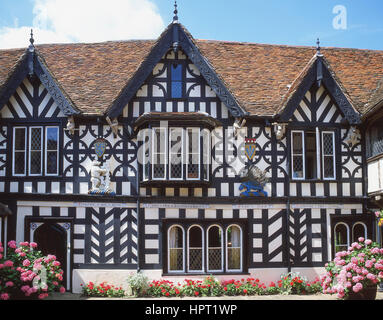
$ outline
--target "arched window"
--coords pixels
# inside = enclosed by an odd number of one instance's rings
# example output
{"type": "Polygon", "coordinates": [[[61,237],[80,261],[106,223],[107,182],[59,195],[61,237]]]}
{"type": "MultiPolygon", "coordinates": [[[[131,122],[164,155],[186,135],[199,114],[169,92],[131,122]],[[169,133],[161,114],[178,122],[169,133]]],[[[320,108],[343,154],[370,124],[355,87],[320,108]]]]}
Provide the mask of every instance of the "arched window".
{"type": "Polygon", "coordinates": [[[358,222],[354,224],[352,228],[352,241],[354,242],[358,242],[358,238],[362,237],[365,239],[367,239],[367,227],[364,223],[360,222],[358,222]]]}
{"type": "Polygon", "coordinates": [[[334,241],[335,253],[342,251],[347,251],[348,248],[350,244],[350,236],[349,227],[344,223],[341,222],[337,224],[336,225],[334,229],[334,241]]]}
{"type": "Polygon", "coordinates": [[[227,263],[226,265],[227,271],[242,271],[242,230],[239,226],[235,225],[230,225],[226,230],[226,240],[227,238],[226,247],[226,257],[227,263]]]}
{"type": "Polygon", "coordinates": [[[212,272],[223,271],[223,233],[221,227],[216,225],[212,225],[214,226],[210,226],[207,232],[207,265],[208,271],[212,272]]]}
{"type": "Polygon", "coordinates": [[[169,272],[184,272],[184,229],[177,225],[170,227],[168,233],[168,266],[169,272]]]}
{"type": "Polygon", "coordinates": [[[204,260],[204,254],[203,250],[204,246],[203,231],[200,226],[194,225],[189,228],[188,233],[188,272],[203,272],[204,260]]]}

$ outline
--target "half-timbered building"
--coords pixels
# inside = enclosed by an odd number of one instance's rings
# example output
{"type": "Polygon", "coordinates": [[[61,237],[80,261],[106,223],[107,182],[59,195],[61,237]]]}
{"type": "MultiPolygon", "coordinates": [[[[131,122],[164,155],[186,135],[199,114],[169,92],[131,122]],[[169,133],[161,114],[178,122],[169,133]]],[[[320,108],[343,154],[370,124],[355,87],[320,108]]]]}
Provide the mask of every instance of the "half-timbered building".
{"type": "Polygon", "coordinates": [[[56,44],[35,46],[32,39],[29,49],[0,50],[0,200],[0,240],[37,241],[42,250],[55,253],[64,266],[67,289],[78,293],[81,284],[91,280],[124,283],[131,272],[143,271],[153,278],[190,278],[213,274],[219,278],[233,278],[251,275],[266,281],[276,281],[284,271],[298,271],[311,278],[322,273],[325,263],[333,258],[336,251],[345,249],[357,236],[376,237],[376,226],[367,190],[367,157],[371,156],[363,114],[382,98],[383,51],[272,45],[194,39],[176,17],[156,41],[119,41],[89,44],[56,44]]]}

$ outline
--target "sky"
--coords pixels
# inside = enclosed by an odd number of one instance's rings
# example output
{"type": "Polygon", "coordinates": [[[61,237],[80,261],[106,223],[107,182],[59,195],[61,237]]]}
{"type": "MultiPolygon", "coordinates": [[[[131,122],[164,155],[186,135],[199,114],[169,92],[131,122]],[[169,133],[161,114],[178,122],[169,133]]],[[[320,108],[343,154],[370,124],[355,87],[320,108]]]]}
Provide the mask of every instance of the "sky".
{"type": "MultiPolygon", "coordinates": [[[[383,0],[220,0],[178,0],[179,20],[196,39],[202,39],[307,46],[315,46],[318,37],[322,47],[339,47],[383,50],[383,0]]],[[[25,47],[29,45],[30,29],[33,28],[35,44],[79,42],[99,42],[115,40],[146,39],[156,39],[172,20],[175,0],[0,0],[0,49],[25,47]]]]}

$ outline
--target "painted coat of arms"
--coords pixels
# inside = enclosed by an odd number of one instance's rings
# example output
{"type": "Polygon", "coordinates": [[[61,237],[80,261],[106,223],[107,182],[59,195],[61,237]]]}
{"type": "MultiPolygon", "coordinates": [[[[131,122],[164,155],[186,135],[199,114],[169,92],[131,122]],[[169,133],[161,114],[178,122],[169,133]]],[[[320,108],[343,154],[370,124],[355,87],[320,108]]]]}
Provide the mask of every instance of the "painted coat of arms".
{"type": "Polygon", "coordinates": [[[249,161],[252,161],[254,159],[256,152],[256,139],[254,138],[245,138],[245,154],[247,157],[249,161]]]}
{"type": "Polygon", "coordinates": [[[95,141],[94,146],[95,154],[99,157],[97,158],[102,158],[106,150],[106,146],[107,144],[105,139],[100,138],[95,141]]]}

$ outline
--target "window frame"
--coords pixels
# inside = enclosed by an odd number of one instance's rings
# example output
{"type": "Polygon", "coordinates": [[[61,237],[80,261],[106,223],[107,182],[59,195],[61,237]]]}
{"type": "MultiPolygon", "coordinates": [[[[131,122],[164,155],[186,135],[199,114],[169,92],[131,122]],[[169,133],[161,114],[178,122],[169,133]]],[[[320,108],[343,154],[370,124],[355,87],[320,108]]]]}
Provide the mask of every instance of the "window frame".
{"type": "Polygon", "coordinates": [[[225,237],[226,239],[225,245],[226,263],[225,269],[227,273],[239,272],[243,272],[243,251],[244,247],[243,238],[243,232],[242,227],[234,223],[235,224],[230,224],[230,225],[226,227],[225,237]],[[228,233],[229,228],[234,226],[237,227],[238,227],[240,231],[240,269],[229,269],[228,258],[228,233]]]}
{"type": "Polygon", "coordinates": [[[306,178],[306,171],[305,160],[306,162],[305,153],[305,131],[303,130],[291,130],[291,165],[292,179],[295,180],[305,180],[306,178]],[[300,155],[302,158],[302,167],[303,165],[302,172],[302,177],[295,177],[294,174],[294,156],[296,155],[300,155]],[[302,144],[302,154],[296,154],[294,152],[294,139],[293,137],[294,133],[300,133],[302,138],[301,140],[302,144]]]}
{"type": "Polygon", "coordinates": [[[224,270],[224,245],[225,241],[224,236],[224,231],[222,227],[217,224],[212,224],[208,226],[206,230],[206,239],[207,237],[206,246],[206,255],[207,259],[206,264],[207,272],[214,272],[212,273],[219,272],[223,272],[224,270]],[[211,269],[209,267],[209,248],[210,250],[209,243],[209,232],[212,227],[217,227],[221,232],[221,247],[220,245],[221,251],[221,269],[215,269],[217,270],[211,269]]]}
{"type": "Polygon", "coordinates": [[[325,130],[327,131],[321,131],[321,151],[322,157],[321,161],[322,167],[321,173],[322,171],[322,179],[327,181],[336,180],[336,151],[335,142],[336,144],[335,137],[335,132],[333,131],[329,131],[325,130]],[[332,135],[333,151],[332,157],[333,159],[332,164],[333,162],[333,170],[334,176],[332,177],[325,177],[325,167],[324,165],[325,157],[328,157],[332,155],[325,155],[324,150],[324,134],[330,134],[332,135]]]}
{"type": "Polygon", "coordinates": [[[186,180],[195,181],[201,180],[201,149],[200,132],[200,128],[198,127],[187,127],[186,129],[185,127],[186,135],[186,177],[185,175],[186,180]],[[188,173],[189,175],[189,165],[194,165],[193,164],[189,164],[189,158],[190,154],[199,156],[198,157],[198,168],[197,173],[198,171],[198,177],[196,178],[189,178],[188,173]],[[194,152],[190,153],[189,148],[190,148],[189,133],[188,135],[189,130],[192,130],[192,137],[193,135],[193,130],[198,130],[197,139],[198,151],[199,152],[195,153],[194,152]]]}
{"type": "Polygon", "coordinates": [[[364,234],[363,236],[366,240],[367,238],[367,234],[368,234],[367,230],[367,226],[364,222],[360,221],[358,221],[354,223],[353,224],[352,228],[351,233],[352,231],[351,237],[353,242],[358,242],[358,239],[354,239],[354,229],[356,225],[362,225],[364,229],[364,234]]]}
{"type": "Polygon", "coordinates": [[[185,132],[184,128],[180,127],[169,127],[168,129],[169,135],[168,133],[169,142],[168,147],[169,167],[169,180],[172,181],[183,181],[184,179],[185,172],[184,167],[185,162],[184,155],[185,134],[185,132]],[[173,154],[171,151],[172,146],[171,145],[171,131],[181,130],[181,178],[172,178],[171,176],[172,172],[171,168],[172,164],[171,157],[173,154]]]}
{"type": "Polygon", "coordinates": [[[60,160],[60,147],[61,143],[60,138],[61,138],[60,131],[60,125],[49,124],[45,125],[44,124],[36,125],[38,124],[28,125],[16,125],[12,129],[13,134],[12,143],[12,150],[10,153],[12,157],[12,175],[16,177],[29,177],[33,178],[40,177],[56,177],[60,176],[60,167],[61,169],[60,160]],[[57,160],[56,164],[57,172],[58,173],[52,174],[47,173],[47,132],[48,128],[55,128],[57,131],[57,150],[48,150],[57,152],[57,160]],[[25,129],[24,138],[25,141],[24,150],[25,157],[24,162],[24,174],[15,174],[15,152],[23,152],[20,150],[15,151],[15,144],[16,140],[15,137],[15,133],[17,129],[25,129]],[[40,173],[36,174],[31,174],[31,152],[39,152],[36,150],[32,150],[31,146],[32,142],[31,138],[33,129],[41,129],[41,136],[40,140],[41,144],[41,149],[39,150],[41,158],[40,173]]]}
{"type": "Polygon", "coordinates": [[[193,224],[188,228],[187,233],[187,241],[186,245],[187,247],[187,265],[186,267],[187,273],[193,274],[194,273],[205,273],[205,233],[204,229],[201,225],[197,224],[193,224]],[[198,270],[190,270],[190,230],[195,227],[198,227],[201,231],[202,237],[201,242],[202,242],[201,246],[202,254],[202,269],[198,270]]]}
{"type": "MultiPolygon", "coordinates": [[[[19,177],[23,177],[27,176],[27,150],[28,138],[27,127],[25,126],[14,126],[13,129],[13,135],[12,154],[12,172],[13,176],[19,177]],[[17,129],[24,129],[24,172],[23,174],[17,173],[15,173],[15,155],[16,149],[15,151],[16,138],[15,140],[16,135],[15,133],[17,129]]],[[[21,150],[17,150],[17,152],[22,152],[21,150]]]]}
{"type": "Polygon", "coordinates": [[[167,263],[168,263],[167,268],[169,273],[177,274],[178,273],[185,273],[186,267],[186,263],[185,259],[186,257],[185,252],[186,238],[185,229],[180,225],[174,224],[170,226],[167,231],[167,258],[168,256],[167,263]],[[181,229],[182,231],[183,239],[182,243],[183,263],[183,269],[181,270],[170,270],[170,231],[176,227],[177,227],[181,229]]]}
{"type": "Polygon", "coordinates": [[[248,244],[245,237],[247,233],[247,223],[245,219],[231,219],[229,221],[218,223],[212,219],[206,221],[202,221],[195,219],[164,219],[163,224],[163,236],[164,250],[162,251],[163,271],[164,275],[202,275],[214,274],[221,275],[229,275],[246,273],[248,268],[247,251],[248,244]],[[176,227],[181,227],[184,232],[183,250],[184,254],[184,271],[170,271],[169,237],[171,228],[176,227]],[[230,226],[235,226],[239,228],[241,232],[240,242],[241,254],[241,258],[240,263],[241,269],[231,269],[227,268],[227,253],[226,251],[227,243],[226,231],[230,226]],[[218,227],[222,234],[221,250],[222,254],[221,260],[222,266],[222,270],[210,270],[208,261],[209,233],[212,227],[218,227]],[[202,270],[189,270],[190,258],[189,250],[190,234],[190,230],[194,227],[199,227],[202,233],[202,270]]]}
{"type": "MultiPolygon", "coordinates": [[[[151,173],[152,177],[151,177],[153,181],[160,181],[167,180],[167,169],[168,149],[167,139],[168,135],[168,128],[166,127],[154,127],[156,128],[152,128],[152,140],[151,147],[152,145],[151,160],[152,160],[151,167],[151,173]],[[163,178],[155,178],[154,174],[154,170],[155,162],[154,160],[156,155],[164,155],[165,162],[163,165],[164,167],[164,171],[163,178]],[[158,152],[155,151],[155,138],[156,138],[155,134],[156,130],[163,131],[165,132],[165,137],[164,141],[165,143],[164,152],[158,152]]],[[[162,143],[160,143],[159,148],[160,146],[160,151],[161,151],[161,147],[162,143]]]]}
{"type": "Polygon", "coordinates": [[[350,246],[350,229],[348,224],[344,222],[337,222],[334,227],[333,230],[334,239],[333,240],[334,249],[334,253],[335,255],[338,251],[336,249],[337,247],[346,246],[348,249],[350,246]],[[336,229],[338,225],[343,225],[346,227],[347,233],[347,243],[345,244],[336,244],[336,229]]]}
{"type": "Polygon", "coordinates": [[[199,183],[203,184],[207,184],[210,182],[211,174],[211,130],[197,126],[183,126],[178,125],[176,126],[161,127],[157,126],[143,129],[140,132],[142,139],[141,150],[143,160],[140,166],[142,177],[141,179],[142,183],[149,184],[150,182],[157,183],[169,183],[174,182],[179,183],[181,182],[193,184],[199,183]],[[173,130],[182,130],[181,141],[182,178],[173,178],[171,175],[171,157],[173,153],[171,151],[171,141],[170,141],[173,130]],[[159,153],[165,159],[164,170],[164,175],[160,178],[154,176],[154,159],[159,153]],[[163,153],[155,151],[155,144],[156,132],[163,131],[165,134],[165,138],[161,143],[165,143],[165,152],[163,153]],[[189,155],[193,155],[198,162],[197,165],[196,178],[189,178],[188,176],[189,160],[188,162],[189,155]],[[197,143],[198,151],[194,153],[189,153],[189,143],[190,143],[188,135],[189,129],[197,133],[195,142],[197,143]],[[206,155],[201,153],[204,149],[204,139],[200,136],[202,130],[207,130],[207,148],[209,149],[206,153],[206,155]],[[146,158],[144,153],[149,150],[148,164],[145,164],[146,158]],[[149,174],[145,175],[145,165],[149,166],[149,174]],[[146,133],[148,129],[150,133],[146,133]],[[206,177],[204,174],[206,169],[206,177]]]}
{"type": "Polygon", "coordinates": [[[45,176],[58,176],[59,174],[59,160],[60,150],[59,146],[60,142],[60,131],[58,126],[46,126],[44,132],[45,130],[45,137],[44,135],[45,143],[44,149],[45,159],[44,163],[45,167],[45,176]],[[52,129],[53,128],[57,130],[57,149],[55,150],[48,150],[48,138],[47,140],[48,134],[48,129],[52,129]],[[53,152],[53,151],[57,152],[56,171],[58,173],[48,173],[48,152],[53,152]]]}

